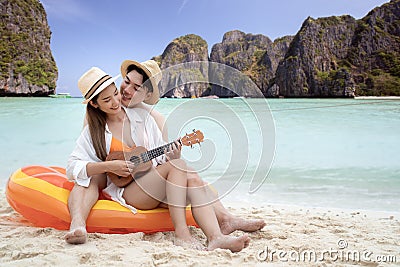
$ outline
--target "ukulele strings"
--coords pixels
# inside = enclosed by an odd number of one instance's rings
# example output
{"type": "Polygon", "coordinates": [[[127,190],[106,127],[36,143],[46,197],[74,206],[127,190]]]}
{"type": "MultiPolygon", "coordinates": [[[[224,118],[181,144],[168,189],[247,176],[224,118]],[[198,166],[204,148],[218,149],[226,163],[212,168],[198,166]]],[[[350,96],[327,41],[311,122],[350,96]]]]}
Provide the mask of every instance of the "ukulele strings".
{"type": "MultiPolygon", "coordinates": [[[[139,157],[135,156],[130,157],[130,161],[134,163],[136,165],[140,164],[142,162],[144,163],[164,154],[170,150],[170,146],[176,142],[174,141],[154,149],[144,152],[139,155],[139,157]]],[[[178,141],[182,146],[182,142],[180,138],[178,141]]]]}
{"type": "Polygon", "coordinates": [[[160,147],[144,152],[139,155],[139,157],[134,156],[130,159],[133,163],[134,161],[135,165],[140,163],[141,162],[146,162],[151,160],[155,158],[164,154],[166,152],[164,151],[169,151],[169,146],[173,144],[175,142],[171,142],[160,147]],[[133,161],[132,160],[132,158],[134,158],[133,161]],[[140,160],[139,158],[140,156],[140,160]]]}

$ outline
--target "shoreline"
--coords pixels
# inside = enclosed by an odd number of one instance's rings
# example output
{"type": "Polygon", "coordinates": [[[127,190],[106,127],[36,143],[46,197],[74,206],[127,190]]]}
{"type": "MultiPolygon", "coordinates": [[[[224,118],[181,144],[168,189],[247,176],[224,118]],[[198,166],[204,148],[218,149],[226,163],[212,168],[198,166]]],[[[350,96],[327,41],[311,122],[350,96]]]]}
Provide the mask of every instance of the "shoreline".
{"type": "MultiPolygon", "coordinates": [[[[200,251],[173,246],[173,232],[163,232],[147,235],[141,233],[123,234],[125,235],[89,233],[86,245],[69,245],[62,239],[66,232],[48,228],[33,227],[8,205],[4,192],[0,192],[0,257],[1,266],[20,266],[45,265],[70,266],[82,264],[87,265],[122,266],[185,266],[192,265],[209,266],[215,264],[219,266],[263,266],[267,263],[274,263],[280,265],[284,262],[290,266],[315,266],[316,262],[320,264],[355,264],[375,266],[379,265],[375,256],[384,256],[393,263],[400,262],[399,248],[400,242],[400,212],[382,212],[338,209],[334,208],[310,208],[291,205],[280,205],[270,204],[247,207],[226,203],[230,212],[243,218],[263,218],[267,224],[262,230],[249,234],[251,241],[250,246],[237,254],[221,249],[210,251],[200,251]],[[294,257],[299,253],[312,251],[319,255],[328,250],[335,251],[363,252],[367,250],[372,253],[368,259],[364,258],[354,261],[343,258],[336,258],[326,254],[324,258],[307,260],[294,257]],[[279,251],[287,255],[278,258],[279,251]]],[[[191,231],[194,237],[205,243],[205,237],[199,229],[191,227],[191,231]]],[[[243,234],[237,231],[231,235],[243,234]]]]}
{"type": "MultiPolygon", "coordinates": [[[[388,217],[392,216],[400,218],[400,211],[387,210],[379,209],[381,210],[359,208],[353,207],[355,208],[346,208],[330,206],[314,206],[304,205],[276,203],[273,202],[264,204],[256,203],[252,204],[251,208],[260,209],[272,208],[281,209],[292,211],[296,211],[309,210],[317,212],[343,213],[360,213],[365,214],[369,216],[379,217],[383,217],[387,216],[388,217]]],[[[231,208],[236,208],[241,209],[248,208],[243,203],[227,201],[222,200],[223,204],[227,203],[231,208]]]]}
{"type": "Polygon", "coordinates": [[[355,96],[354,99],[357,100],[400,100],[400,96],[355,96]]]}

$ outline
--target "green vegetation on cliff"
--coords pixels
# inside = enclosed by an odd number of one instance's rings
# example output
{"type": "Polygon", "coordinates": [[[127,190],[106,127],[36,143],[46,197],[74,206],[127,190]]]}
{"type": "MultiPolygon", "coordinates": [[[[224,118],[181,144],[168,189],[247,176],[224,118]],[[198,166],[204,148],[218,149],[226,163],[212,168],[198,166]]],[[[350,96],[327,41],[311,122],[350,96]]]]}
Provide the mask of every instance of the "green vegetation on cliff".
{"type": "Polygon", "coordinates": [[[173,40],[168,46],[161,57],[155,57],[154,59],[159,62],[164,62],[163,66],[181,63],[197,60],[208,60],[208,46],[206,41],[199,36],[194,34],[187,34],[189,35],[182,36],[173,40]]]}

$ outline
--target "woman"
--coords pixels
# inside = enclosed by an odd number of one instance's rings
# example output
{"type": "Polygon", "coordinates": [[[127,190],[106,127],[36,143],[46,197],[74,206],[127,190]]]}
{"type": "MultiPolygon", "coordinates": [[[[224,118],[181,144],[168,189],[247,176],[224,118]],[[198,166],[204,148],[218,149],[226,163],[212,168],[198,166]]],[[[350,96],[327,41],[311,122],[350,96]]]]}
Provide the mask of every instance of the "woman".
{"type": "MultiPolygon", "coordinates": [[[[197,176],[196,172],[188,172],[185,162],[180,159],[180,147],[178,143],[173,146],[168,156],[168,162],[163,156],[153,160],[154,167],[147,173],[124,188],[120,188],[107,181],[106,173],[111,172],[121,176],[128,176],[131,170],[135,168],[132,163],[121,160],[104,161],[108,153],[115,147],[125,147],[144,146],[148,149],[164,144],[161,134],[152,118],[144,118],[145,114],[139,109],[124,109],[121,105],[121,96],[114,83],[116,79],[108,75],[98,68],[92,68],[79,79],[78,86],[86,100],[88,124],[82,132],[70,157],[67,168],[67,175],[76,182],[69,199],[69,205],[71,217],[71,231],[65,236],[68,243],[78,244],[86,242],[86,234],[85,223],[91,208],[97,200],[99,187],[111,198],[135,212],[135,208],[144,209],[152,209],[159,206],[161,202],[167,200],[170,213],[175,229],[176,245],[190,245],[200,249],[201,244],[191,236],[185,220],[185,207],[187,201],[192,203],[192,213],[197,223],[206,235],[208,242],[207,250],[222,248],[237,252],[248,246],[250,239],[246,234],[236,238],[222,233],[214,210],[211,205],[200,206],[207,198],[207,193],[198,185],[195,190],[190,190],[188,182],[188,176],[197,176]]],[[[145,99],[151,97],[153,89],[137,86],[137,93],[141,94],[145,99]]]]}

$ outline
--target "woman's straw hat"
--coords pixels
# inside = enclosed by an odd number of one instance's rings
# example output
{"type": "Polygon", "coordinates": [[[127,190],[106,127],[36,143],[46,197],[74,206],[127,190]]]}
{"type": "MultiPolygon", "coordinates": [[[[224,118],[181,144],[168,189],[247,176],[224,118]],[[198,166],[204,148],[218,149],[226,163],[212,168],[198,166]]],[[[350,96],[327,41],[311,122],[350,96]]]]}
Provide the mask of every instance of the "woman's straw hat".
{"type": "Polygon", "coordinates": [[[120,75],[115,76],[117,77],[112,77],[104,72],[104,71],[97,67],[93,67],[82,75],[78,81],[78,86],[81,92],[85,99],[82,103],[87,104],[93,97],[97,95],[103,90],[118,79],[120,75]]]}
{"type": "Polygon", "coordinates": [[[160,81],[162,76],[161,71],[156,61],[152,60],[148,60],[140,63],[132,60],[126,60],[122,62],[121,67],[121,73],[122,77],[125,77],[127,73],[127,70],[129,66],[134,65],[141,69],[146,73],[149,78],[153,90],[152,94],[150,98],[145,100],[144,103],[148,104],[153,105],[157,103],[160,97],[159,88],[158,89],[158,84],[160,81]]]}

